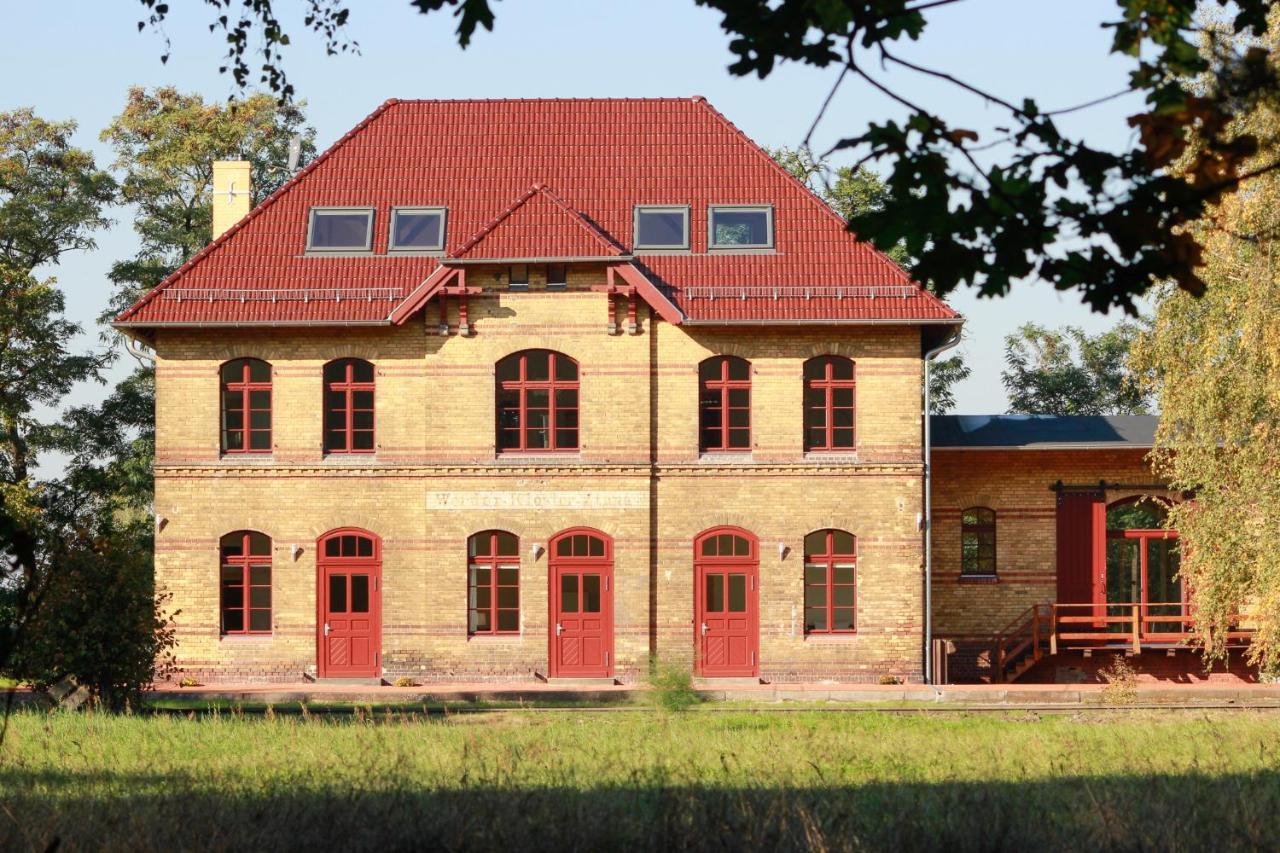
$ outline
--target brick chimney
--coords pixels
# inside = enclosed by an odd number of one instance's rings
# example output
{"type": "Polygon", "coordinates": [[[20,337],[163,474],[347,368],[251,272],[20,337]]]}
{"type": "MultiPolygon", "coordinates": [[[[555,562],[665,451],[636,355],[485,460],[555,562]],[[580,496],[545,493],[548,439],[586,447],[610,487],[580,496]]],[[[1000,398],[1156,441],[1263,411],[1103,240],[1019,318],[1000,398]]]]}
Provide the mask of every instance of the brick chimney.
{"type": "Polygon", "coordinates": [[[239,161],[214,161],[213,166],[212,219],[212,236],[215,240],[245,216],[251,209],[251,185],[250,162],[241,160],[239,161]]]}

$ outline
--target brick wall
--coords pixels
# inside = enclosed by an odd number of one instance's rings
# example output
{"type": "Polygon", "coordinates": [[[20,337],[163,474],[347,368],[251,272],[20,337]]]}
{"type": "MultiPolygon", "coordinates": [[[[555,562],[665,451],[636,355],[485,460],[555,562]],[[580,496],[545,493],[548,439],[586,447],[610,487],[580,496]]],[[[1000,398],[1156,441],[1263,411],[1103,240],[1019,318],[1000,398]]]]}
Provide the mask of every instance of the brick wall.
{"type": "MultiPolygon", "coordinates": [[[[175,595],[181,667],[203,680],[294,679],[316,665],[316,539],[336,527],[363,527],[383,538],[383,663],[388,677],[517,679],[548,671],[548,558],[531,550],[568,526],[594,526],[615,539],[615,668],[621,678],[639,678],[651,653],[689,663],[693,653],[693,538],[708,527],[732,523],[760,538],[761,675],[778,680],[829,678],[875,681],[885,674],[919,680],[922,625],[919,334],[912,327],[714,330],[674,327],[651,319],[642,305],[640,334],[608,334],[609,298],[589,287],[604,283],[602,269],[573,269],[568,292],[546,293],[535,266],[529,293],[506,292],[501,268],[471,268],[467,283],[490,290],[468,300],[474,334],[459,336],[456,300],[446,306],[447,336],[436,304],[404,328],[163,330],[157,338],[157,545],[157,585],[175,595]],[[495,456],[494,363],[509,353],[531,348],[555,349],[579,360],[581,388],[581,452],[569,458],[495,456]],[[839,527],[859,536],[858,634],[806,640],[800,622],[803,535],[821,527],[839,527]],[[466,539],[485,529],[510,530],[521,541],[521,632],[513,637],[467,637],[466,539]],[[273,630],[269,636],[220,637],[218,613],[218,540],[239,528],[263,531],[273,542],[273,630]],[[753,363],[753,450],[746,457],[700,459],[697,443],[697,362],[721,353],[743,356],[753,363]],[[801,370],[804,359],[822,353],[844,353],[858,362],[857,453],[811,458],[802,448],[801,370]],[[219,456],[218,368],[225,360],[249,355],[273,364],[273,453],[268,457],[219,456]],[[321,449],[321,366],[330,359],[352,356],[376,365],[376,454],[326,458],[321,449]]],[[[617,300],[611,315],[625,324],[625,305],[617,300]]]]}

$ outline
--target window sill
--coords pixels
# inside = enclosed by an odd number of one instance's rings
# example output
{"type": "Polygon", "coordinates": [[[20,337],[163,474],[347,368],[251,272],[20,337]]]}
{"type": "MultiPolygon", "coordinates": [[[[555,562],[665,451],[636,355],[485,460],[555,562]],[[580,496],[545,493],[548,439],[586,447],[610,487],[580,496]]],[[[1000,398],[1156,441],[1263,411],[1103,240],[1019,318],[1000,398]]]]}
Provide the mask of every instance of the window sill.
{"type": "Polygon", "coordinates": [[[484,634],[468,634],[467,639],[468,643],[476,642],[482,644],[512,644],[524,641],[524,635],[521,631],[516,633],[484,634]]]}
{"type": "Polygon", "coordinates": [[[699,452],[698,461],[716,464],[732,464],[753,461],[753,454],[751,450],[716,450],[699,452]]]}
{"type": "Polygon", "coordinates": [[[502,464],[554,463],[575,463],[581,460],[581,451],[577,450],[568,451],[506,451],[498,453],[495,457],[495,462],[502,464]]]}
{"type": "Polygon", "coordinates": [[[224,462],[269,464],[273,462],[273,451],[261,451],[263,452],[243,453],[230,453],[224,452],[220,453],[220,460],[224,462]]]}
{"type": "Polygon", "coordinates": [[[961,575],[957,582],[963,584],[973,584],[984,585],[996,584],[1000,583],[998,575],[961,575]]]}
{"type": "Polygon", "coordinates": [[[813,633],[804,635],[804,641],[807,643],[812,642],[818,644],[840,644],[849,642],[856,639],[859,634],[855,631],[850,632],[830,633],[813,633]]]}
{"type": "Polygon", "coordinates": [[[824,450],[806,451],[803,455],[804,460],[810,462],[826,462],[848,464],[854,464],[858,462],[858,452],[855,448],[847,450],[824,450]]]}
{"type": "Polygon", "coordinates": [[[349,465],[356,466],[366,464],[377,463],[377,455],[376,451],[369,451],[367,452],[337,453],[324,453],[322,456],[323,461],[327,463],[339,465],[349,465]]]}
{"type": "Polygon", "coordinates": [[[235,644],[255,644],[268,643],[274,639],[273,633],[255,633],[251,634],[220,634],[220,642],[235,644]]]}

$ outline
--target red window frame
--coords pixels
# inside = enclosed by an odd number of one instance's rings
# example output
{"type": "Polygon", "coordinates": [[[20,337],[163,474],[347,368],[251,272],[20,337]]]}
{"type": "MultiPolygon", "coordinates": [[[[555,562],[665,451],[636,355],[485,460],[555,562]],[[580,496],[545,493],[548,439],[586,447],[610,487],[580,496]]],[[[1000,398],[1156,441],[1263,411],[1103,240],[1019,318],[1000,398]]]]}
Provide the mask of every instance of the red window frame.
{"type": "Polygon", "coordinates": [[[700,393],[699,404],[699,447],[702,452],[737,451],[751,451],[751,362],[735,356],[716,356],[705,360],[699,366],[700,393]],[[734,391],[745,391],[745,404],[733,405],[734,391]],[[731,378],[734,366],[742,366],[746,378],[731,378]],[[745,424],[734,424],[735,414],[744,412],[745,424]]]}
{"type": "Polygon", "coordinates": [[[256,531],[243,530],[225,534],[220,541],[219,608],[221,635],[260,635],[272,633],[272,594],[271,587],[272,565],[271,538],[256,531]],[[254,591],[266,589],[266,606],[254,605],[254,591]],[[256,615],[265,614],[266,627],[253,627],[256,615]],[[238,592],[239,604],[228,603],[232,592],[238,592]],[[265,569],[265,582],[262,576],[261,569],[265,569]],[[238,547],[238,553],[227,552],[238,547]],[[259,550],[254,552],[255,544],[259,550]]]}
{"type": "Polygon", "coordinates": [[[997,573],[997,515],[996,511],[987,507],[976,506],[963,509],[961,513],[961,577],[995,577],[997,573]],[[966,518],[971,514],[984,520],[971,522],[966,518]],[[982,567],[983,559],[989,560],[990,569],[986,569],[982,567]],[[989,535],[989,543],[984,543],[983,539],[985,535],[989,535]],[[972,548],[968,545],[971,538],[974,543],[972,548]]]}
{"type": "Polygon", "coordinates": [[[376,409],[375,370],[373,364],[362,359],[348,358],[330,362],[324,366],[323,435],[323,448],[325,453],[341,454],[376,453],[376,434],[375,427],[376,409]],[[357,394],[369,393],[367,406],[356,406],[357,394]],[[356,368],[367,368],[368,380],[356,380],[356,368]],[[357,426],[358,417],[367,414],[368,427],[357,426]]]}
{"type": "Polygon", "coordinates": [[[468,636],[511,635],[520,634],[520,564],[519,539],[515,534],[498,530],[488,530],[472,535],[468,540],[468,636]],[[516,573],[514,582],[500,583],[501,571],[513,569],[516,573]],[[504,539],[511,546],[507,549],[510,553],[500,554],[500,544],[504,539]],[[504,603],[503,591],[514,591],[514,600],[507,598],[504,603]],[[488,626],[480,627],[482,613],[488,626]],[[508,627],[503,627],[504,616],[515,621],[507,621],[508,627]],[[480,578],[481,572],[487,572],[487,581],[480,578]]]}
{"type": "Polygon", "coordinates": [[[561,353],[548,350],[525,350],[507,356],[499,361],[495,367],[496,387],[496,448],[499,453],[577,452],[580,447],[580,369],[577,361],[561,353]],[[540,358],[546,356],[546,379],[529,379],[530,357],[540,358]],[[546,405],[531,405],[531,398],[538,393],[545,394],[546,405]],[[561,367],[571,367],[573,379],[563,378],[558,375],[561,367]],[[504,369],[515,364],[515,379],[504,379],[504,369]],[[546,417],[541,426],[531,423],[541,413],[546,417]],[[533,437],[540,433],[544,434],[541,445],[533,437]]]}
{"type": "Polygon", "coordinates": [[[824,529],[807,534],[804,542],[805,550],[803,563],[804,579],[804,595],[803,606],[805,635],[857,634],[857,538],[846,531],[834,529],[824,529]],[[836,592],[845,589],[851,590],[850,604],[836,604],[836,592]],[[837,611],[848,611],[848,627],[835,628],[837,611]],[[849,539],[849,551],[837,551],[837,536],[849,539]],[[817,622],[810,619],[811,614],[822,614],[822,627],[816,627],[817,622]],[[818,597],[810,592],[822,589],[821,602],[810,603],[818,597]],[[837,571],[849,570],[846,581],[837,571]]]}
{"type": "Polygon", "coordinates": [[[841,356],[825,355],[806,361],[804,365],[805,387],[804,413],[805,451],[836,451],[856,449],[856,366],[852,360],[841,356]],[[837,391],[848,389],[849,393],[849,405],[836,405],[837,391]],[[836,426],[836,414],[844,411],[849,413],[849,426],[836,426]],[[848,365],[848,379],[837,378],[837,365],[848,365]],[[809,392],[818,392],[821,396],[821,401],[815,405],[809,392]],[[820,377],[811,376],[814,367],[821,367],[822,373],[820,377]]]}
{"type": "Polygon", "coordinates": [[[219,372],[221,388],[220,409],[220,429],[222,454],[272,453],[272,392],[271,365],[263,360],[252,358],[230,360],[221,366],[219,372]],[[255,380],[252,375],[256,366],[266,367],[266,380],[255,380]],[[266,427],[253,426],[254,414],[266,413],[266,427]],[[266,407],[253,405],[255,396],[266,392],[266,407]],[[229,427],[231,415],[238,415],[240,427],[229,427]]]}

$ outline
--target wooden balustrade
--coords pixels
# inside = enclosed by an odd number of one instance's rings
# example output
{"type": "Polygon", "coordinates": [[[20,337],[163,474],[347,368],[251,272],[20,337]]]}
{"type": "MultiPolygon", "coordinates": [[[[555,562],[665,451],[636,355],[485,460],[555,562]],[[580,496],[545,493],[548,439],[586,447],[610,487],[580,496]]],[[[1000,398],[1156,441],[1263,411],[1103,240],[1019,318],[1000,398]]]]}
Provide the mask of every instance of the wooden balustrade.
{"type": "MultiPolygon", "coordinates": [[[[1104,604],[1090,603],[1048,603],[1033,605],[1013,620],[993,639],[992,658],[993,681],[1003,682],[1015,679],[1046,655],[1055,655],[1064,650],[1122,649],[1127,652],[1140,653],[1145,645],[1170,647],[1189,644],[1195,637],[1197,619],[1186,603],[1109,603],[1104,604]]],[[[1227,635],[1228,645],[1246,645],[1254,632],[1243,624],[1248,618],[1240,614],[1233,621],[1233,628],[1227,635]]]]}

